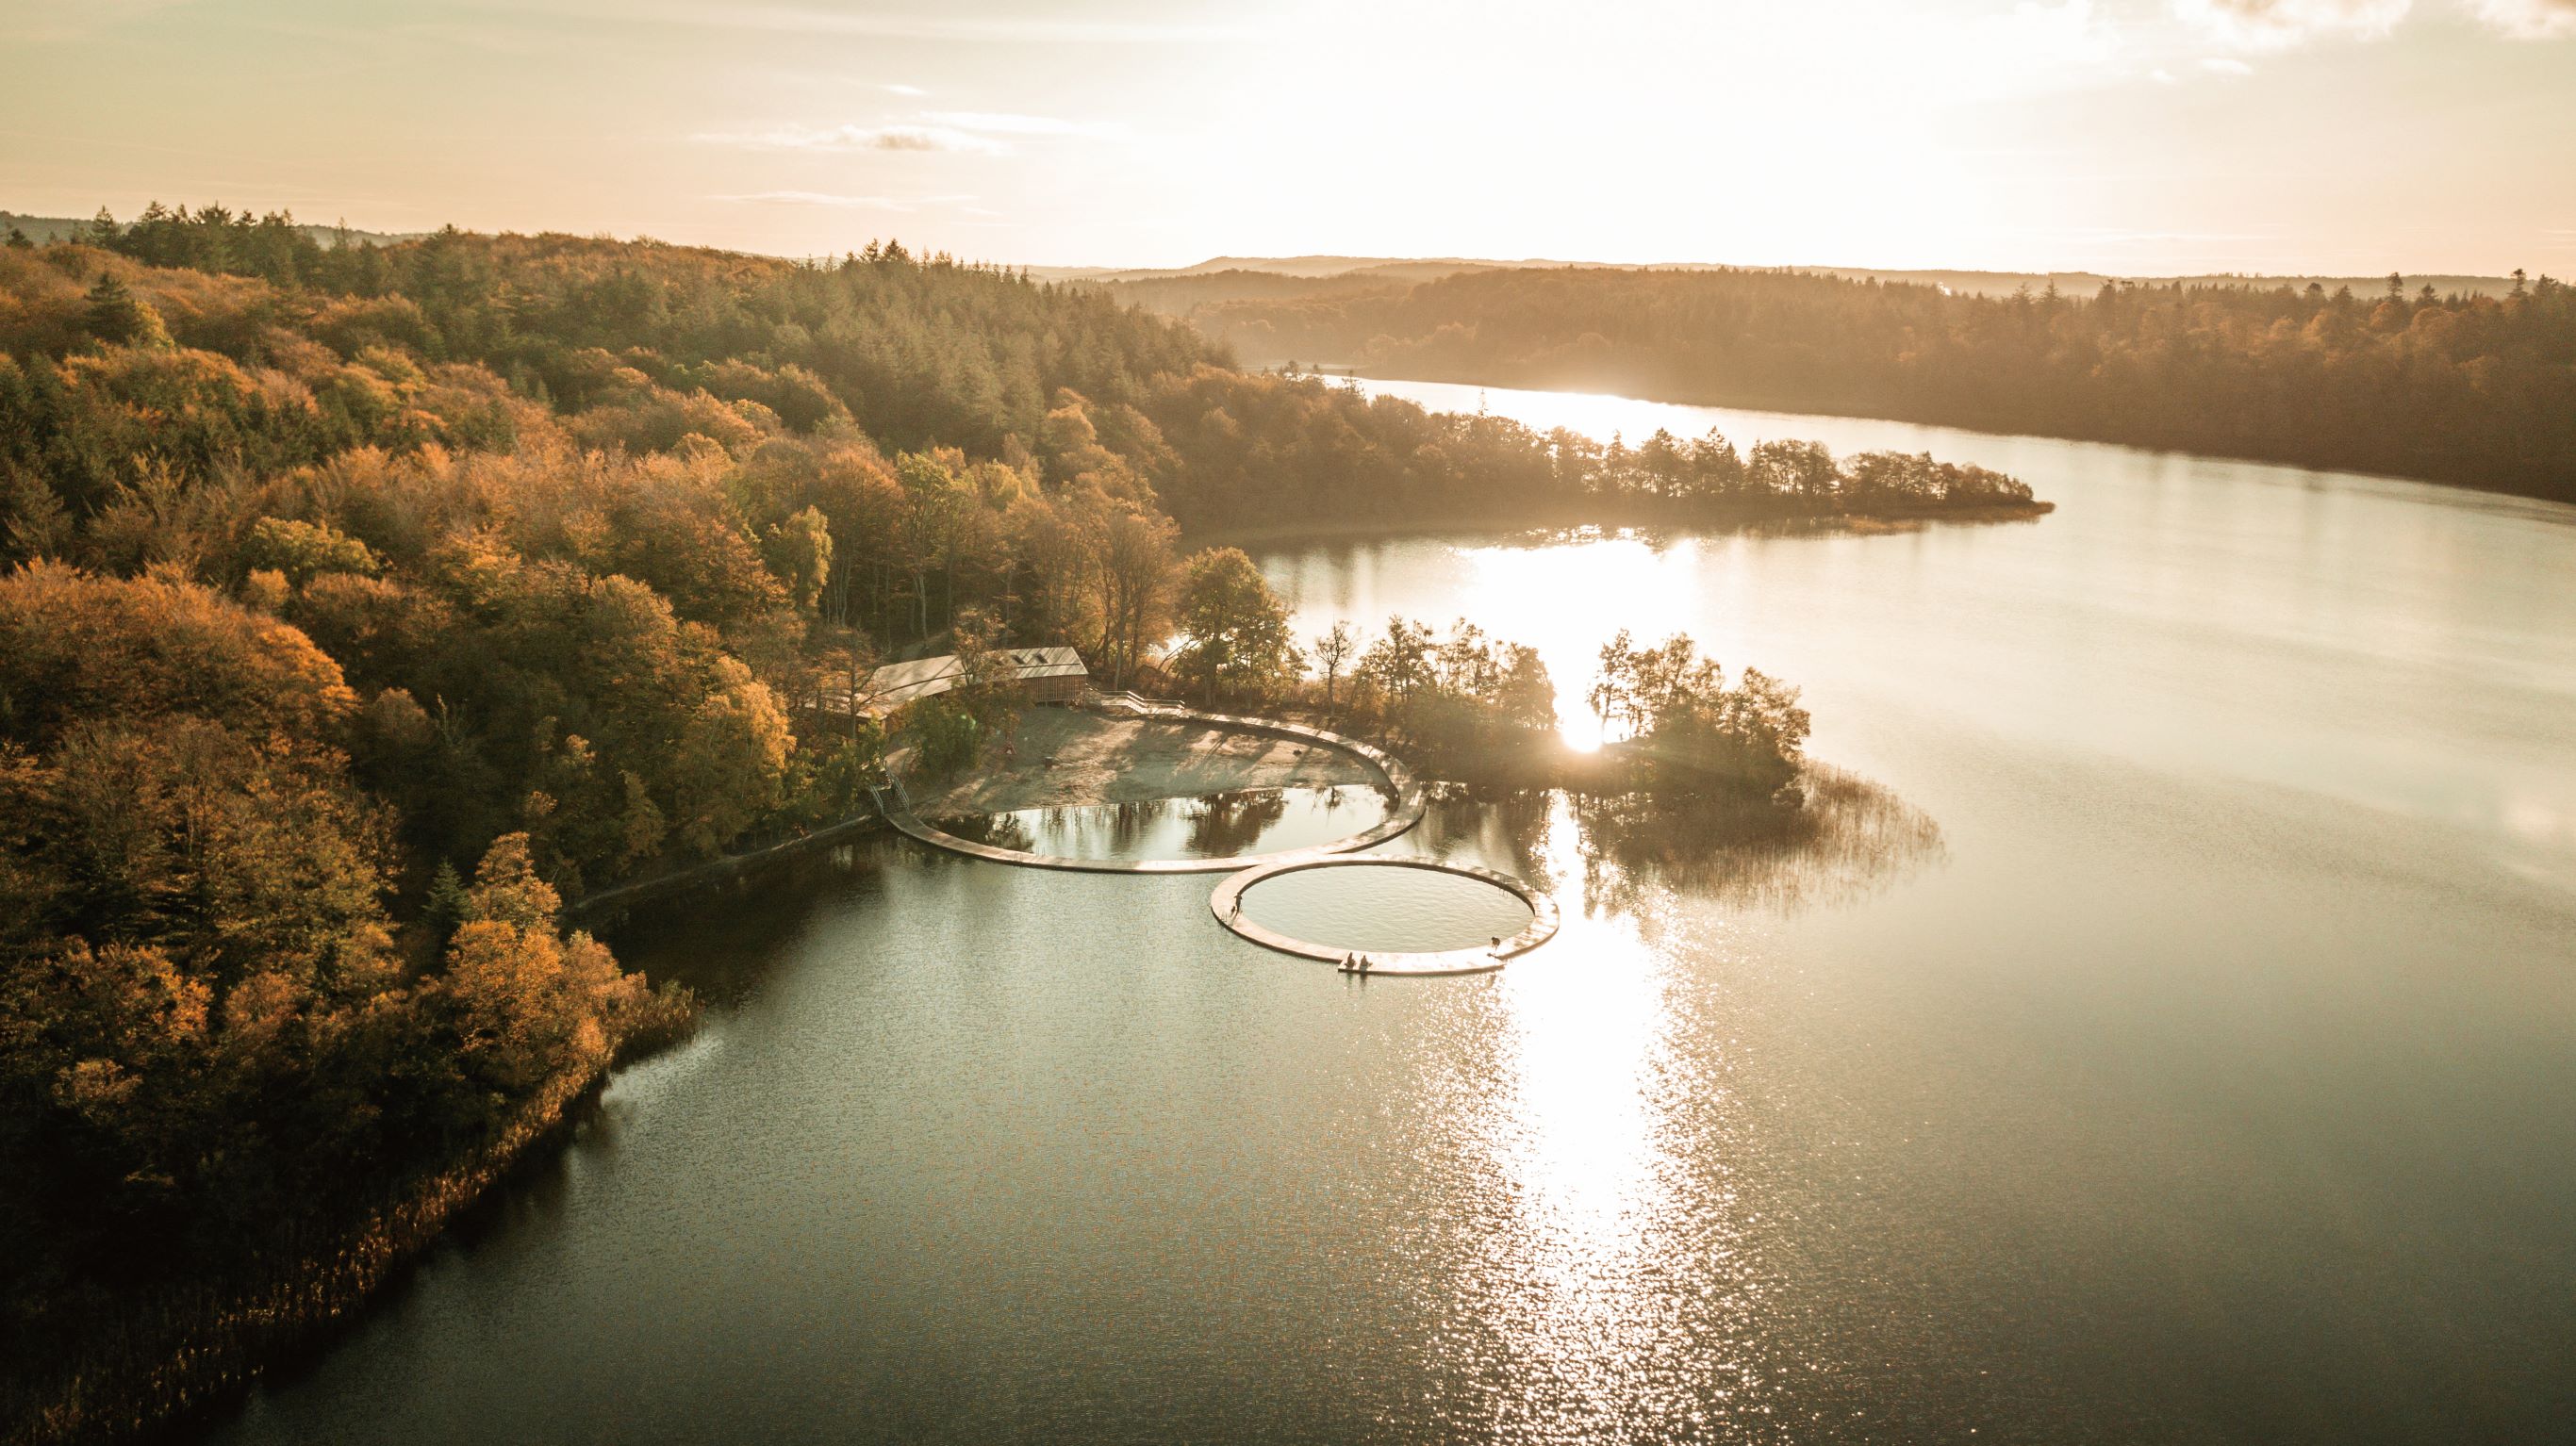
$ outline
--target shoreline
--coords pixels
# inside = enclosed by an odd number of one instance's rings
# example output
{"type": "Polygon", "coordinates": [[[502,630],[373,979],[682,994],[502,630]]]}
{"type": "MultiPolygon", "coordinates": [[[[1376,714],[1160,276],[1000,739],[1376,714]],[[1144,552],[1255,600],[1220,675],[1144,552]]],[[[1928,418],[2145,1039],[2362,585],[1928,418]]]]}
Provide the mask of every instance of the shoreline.
{"type": "Polygon", "coordinates": [[[797,836],[749,850],[724,855],[638,879],[620,882],[563,904],[558,919],[567,924],[607,910],[612,920],[631,908],[697,889],[746,879],[749,875],[800,855],[887,826],[882,813],[873,807],[856,811],[797,836]]]}
{"type": "Polygon", "coordinates": [[[1868,535],[1920,530],[1941,523],[1997,524],[2035,521],[2057,510],[2052,500],[1969,508],[1929,508],[1867,513],[1787,514],[1758,510],[1682,518],[1663,512],[1623,511],[1567,519],[1514,521],[1464,514],[1435,518],[1388,521],[1304,522],[1183,529],[1182,541],[1197,546],[1258,546],[1337,539],[1541,535],[1557,540],[1591,530],[1606,535],[1652,530],[1681,534],[1868,535]]]}
{"type": "Polygon", "coordinates": [[[21,1402],[25,1413],[0,1423],[10,1443],[108,1443],[170,1439],[210,1424],[212,1415],[241,1399],[266,1373],[356,1324],[393,1279],[439,1243],[453,1223],[485,1202],[518,1169],[580,1124],[579,1106],[597,1097],[616,1068],[675,1044],[695,1028],[694,1010],[685,1023],[647,1017],[632,1022],[598,1064],[564,1072],[541,1086],[495,1138],[465,1158],[430,1173],[359,1216],[322,1246],[263,1272],[253,1283],[218,1278],[181,1282],[152,1301],[127,1302],[114,1330],[97,1333],[103,1349],[88,1357],[62,1359],[42,1386],[31,1382],[21,1402]],[[135,1326],[135,1317],[156,1314],[175,1324],[135,1326]]]}
{"type": "MultiPolygon", "coordinates": [[[[156,1300],[132,1303],[127,1315],[193,1316],[195,1322],[164,1327],[160,1348],[135,1347],[130,1325],[96,1335],[116,1361],[65,1360],[50,1384],[26,1388],[23,1415],[0,1422],[0,1442],[111,1443],[161,1439],[191,1429],[274,1369],[356,1322],[400,1272],[437,1245],[452,1224],[487,1201],[512,1174],[579,1126],[580,1105],[598,1096],[618,1069],[684,1042],[696,1027],[695,1007],[675,1018],[661,995],[647,995],[655,1004],[611,1042],[608,1056],[595,1066],[572,1070],[542,1084],[494,1139],[464,1158],[434,1169],[388,1201],[362,1211],[321,1246],[247,1284],[219,1276],[178,1283],[156,1300]]],[[[617,884],[565,904],[557,914],[558,927],[614,921],[632,908],[688,892],[738,883],[798,856],[891,827],[873,805],[795,837],[617,884]]]]}
{"type": "MultiPolygon", "coordinates": [[[[1514,381],[1399,374],[1338,362],[1331,371],[1315,363],[1295,375],[1331,380],[1406,382],[1581,396],[1604,396],[1642,403],[1854,421],[1875,421],[1940,428],[1998,438],[2026,437],[2124,448],[2152,454],[2281,467],[2305,472],[2338,474],[2576,507],[2576,496],[2548,493],[2486,483],[2317,462],[2278,455],[2210,451],[2153,442],[2032,427],[1989,426],[1926,415],[1906,415],[1755,397],[1687,397],[1521,380],[1514,381]]],[[[1243,363],[1250,370],[1276,373],[1282,361],[1243,363]]]]}

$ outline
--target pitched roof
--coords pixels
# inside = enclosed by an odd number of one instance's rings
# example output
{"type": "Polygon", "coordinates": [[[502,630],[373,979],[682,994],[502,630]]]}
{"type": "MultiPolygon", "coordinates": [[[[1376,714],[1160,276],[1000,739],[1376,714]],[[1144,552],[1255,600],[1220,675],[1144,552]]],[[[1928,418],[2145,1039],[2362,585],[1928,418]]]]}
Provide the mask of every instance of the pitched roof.
{"type": "MultiPolygon", "coordinates": [[[[956,655],[943,655],[885,666],[874,671],[860,688],[855,711],[871,716],[880,716],[912,701],[949,691],[965,681],[964,666],[956,655]]],[[[1043,678],[1088,676],[1077,650],[1069,646],[1004,649],[1000,655],[1008,664],[1008,677],[1022,681],[1043,678]]]]}

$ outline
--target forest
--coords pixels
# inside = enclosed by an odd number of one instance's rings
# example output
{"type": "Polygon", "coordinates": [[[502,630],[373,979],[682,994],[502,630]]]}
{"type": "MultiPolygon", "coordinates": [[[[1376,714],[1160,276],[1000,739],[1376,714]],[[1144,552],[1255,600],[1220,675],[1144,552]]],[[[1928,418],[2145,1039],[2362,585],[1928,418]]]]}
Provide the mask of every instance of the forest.
{"type": "Polygon", "coordinates": [[[2383,289],[2107,282],[2093,295],[1954,293],[1944,287],[1776,271],[1518,268],[1464,273],[1411,285],[1224,288],[1216,277],[1193,280],[1206,302],[1176,292],[1170,304],[1249,360],[1348,363],[1382,376],[1621,394],[1664,401],[1880,417],[2183,450],[2314,467],[2387,474],[2557,499],[2576,499],[2576,293],[2558,279],[2514,277],[2507,295],[2446,294],[2393,274],[2383,289]]]}
{"type": "MultiPolygon", "coordinates": [[[[2016,480],[1927,458],[1657,437],[1633,449],[1369,399],[1315,380],[1243,372],[1192,330],[1090,290],[880,243],[821,266],[638,241],[444,232],[394,245],[330,244],[283,214],[155,208],[51,244],[0,244],[0,1239],[0,1419],[10,1433],[83,1440],[147,1424],[348,1304],[540,1133],[620,1053],[685,1028],[692,1001],[625,972],[564,906],[856,814],[888,748],[956,721],[931,708],[887,738],[839,705],[874,663],[942,648],[1068,641],[1113,685],[1154,669],[1213,697],[1279,696],[1316,664],[1329,703],[1449,759],[1528,734],[1548,693],[1529,651],[1406,624],[1328,664],[1294,639],[1243,553],[1183,548],[1188,533],[1331,518],[1364,523],[2010,512],[2031,502],[2016,480]]],[[[1748,694],[1750,713],[1706,674],[1667,700],[1675,740],[1724,717],[1786,727],[1794,701],[1748,694]]]]}

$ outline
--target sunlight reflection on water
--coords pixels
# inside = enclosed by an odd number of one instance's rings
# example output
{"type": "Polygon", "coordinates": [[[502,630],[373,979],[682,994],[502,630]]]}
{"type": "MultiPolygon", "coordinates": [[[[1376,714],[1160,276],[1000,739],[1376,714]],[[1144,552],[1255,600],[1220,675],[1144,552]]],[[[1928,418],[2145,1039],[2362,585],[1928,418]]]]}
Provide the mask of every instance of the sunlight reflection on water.
{"type": "MultiPolygon", "coordinates": [[[[1467,1203],[1422,1252],[1438,1264],[1438,1297],[1423,1303],[1435,1357],[1427,1390],[1457,1438],[1536,1443],[1612,1440],[1777,1439],[1787,1377],[1844,1364],[1782,1305],[1779,1264],[1757,1246],[1755,1208],[1737,1187],[1739,1162],[1772,1149],[1747,1130],[1726,1077],[1732,1042],[1712,1043],[1688,974],[1731,952],[1728,933],[1674,933],[1676,898],[1650,883],[1629,890],[1618,909],[1584,893],[1586,879],[1601,877],[1575,812],[1561,797],[1512,825],[1524,870],[1556,887],[1566,929],[1547,949],[1500,972],[1425,1058],[1412,1114],[1440,1129],[1416,1147],[1437,1158],[1456,1152],[1450,1195],[1467,1203]]],[[[1468,828],[1485,840],[1480,855],[1494,860],[1492,811],[1454,804],[1434,812],[1421,846],[1445,855],[1468,828]]]]}

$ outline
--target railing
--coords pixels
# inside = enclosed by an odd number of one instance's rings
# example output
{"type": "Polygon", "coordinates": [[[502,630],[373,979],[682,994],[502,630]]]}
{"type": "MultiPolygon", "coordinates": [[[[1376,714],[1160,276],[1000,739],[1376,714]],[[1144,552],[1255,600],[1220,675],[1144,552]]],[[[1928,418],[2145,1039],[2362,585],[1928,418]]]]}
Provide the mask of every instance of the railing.
{"type": "Polygon", "coordinates": [[[1144,697],[1131,691],[1109,692],[1095,688],[1086,688],[1083,701],[1094,706],[1125,709],[1143,714],[1162,715],[1188,712],[1187,704],[1180,700],[1144,697]]]}

